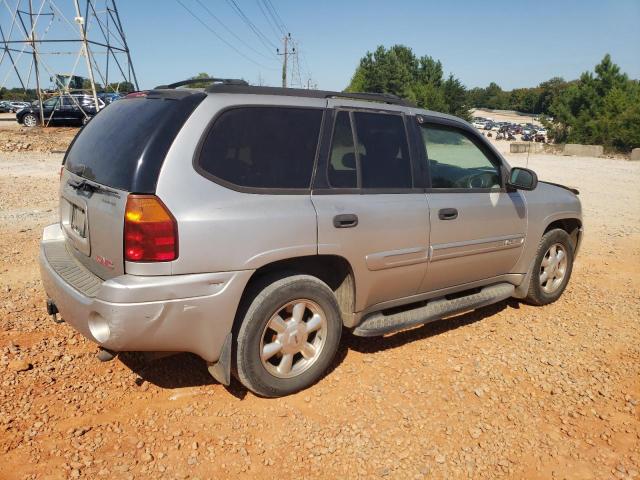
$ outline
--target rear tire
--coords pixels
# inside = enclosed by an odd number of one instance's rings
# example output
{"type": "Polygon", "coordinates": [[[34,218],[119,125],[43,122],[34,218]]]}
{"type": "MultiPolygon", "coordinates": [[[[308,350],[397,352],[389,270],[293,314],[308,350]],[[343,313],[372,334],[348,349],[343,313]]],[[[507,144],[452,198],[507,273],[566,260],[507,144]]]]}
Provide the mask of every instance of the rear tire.
{"type": "Polygon", "coordinates": [[[529,288],[527,295],[524,299],[527,303],[539,306],[545,305],[555,302],[563,293],[571,276],[574,258],[574,245],[568,233],[561,229],[554,229],[546,233],[541,239],[536,256],[533,263],[529,288]]]}
{"type": "Polygon", "coordinates": [[[342,324],[339,307],[332,291],[323,281],[308,275],[294,275],[276,279],[272,278],[259,283],[253,290],[255,294],[250,301],[236,337],[235,374],[243,385],[258,395],[266,397],[277,397],[287,395],[308,387],[317,381],[329,367],[336,353],[341,336],[342,324]]]}

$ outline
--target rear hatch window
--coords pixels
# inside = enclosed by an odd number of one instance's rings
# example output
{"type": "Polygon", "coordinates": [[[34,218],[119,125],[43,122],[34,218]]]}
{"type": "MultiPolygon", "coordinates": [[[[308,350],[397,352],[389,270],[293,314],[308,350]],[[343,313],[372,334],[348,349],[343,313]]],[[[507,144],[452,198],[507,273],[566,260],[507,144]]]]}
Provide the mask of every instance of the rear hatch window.
{"type": "Polygon", "coordinates": [[[79,133],[67,152],[65,163],[66,167],[70,172],[103,185],[130,192],[143,193],[154,193],[159,172],[166,153],[178,132],[188,117],[206,95],[198,93],[188,95],[183,98],[169,98],[161,96],[127,99],[112,103],[93,118],[79,133]]]}

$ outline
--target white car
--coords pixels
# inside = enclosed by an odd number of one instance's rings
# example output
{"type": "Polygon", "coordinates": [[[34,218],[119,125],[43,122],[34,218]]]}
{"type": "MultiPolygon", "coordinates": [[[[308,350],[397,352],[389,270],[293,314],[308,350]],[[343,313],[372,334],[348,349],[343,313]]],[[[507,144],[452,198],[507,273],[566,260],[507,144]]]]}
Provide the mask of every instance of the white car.
{"type": "Polygon", "coordinates": [[[486,124],[485,122],[475,121],[472,124],[475,128],[480,129],[484,129],[486,124]]]}
{"type": "Polygon", "coordinates": [[[26,102],[10,102],[11,111],[15,113],[24,108],[30,106],[30,103],[26,102]]]}

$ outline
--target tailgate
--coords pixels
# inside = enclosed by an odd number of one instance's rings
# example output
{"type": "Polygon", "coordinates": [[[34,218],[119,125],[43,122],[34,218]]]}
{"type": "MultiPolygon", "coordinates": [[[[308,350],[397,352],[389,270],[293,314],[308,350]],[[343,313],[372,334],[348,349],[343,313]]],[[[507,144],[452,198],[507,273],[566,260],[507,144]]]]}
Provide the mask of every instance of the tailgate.
{"type": "Polygon", "coordinates": [[[128,192],[89,181],[64,169],[60,189],[60,221],[69,251],[92,272],[104,280],[124,273],[123,248],[123,235],[124,215],[128,192]]]}
{"type": "Polygon", "coordinates": [[[154,194],[158,178],[166,153],[186,120],[206,95],[200,92],[151,91],[145,98],[125,99],[113,103],[101,110],[78,134],[70,146],[65,157],[60,188],[60,221],[66,240],[68,250],[93,273],[104,280],[124,273],[123,233],[125,208],[129,192],[140,194],[154,194]]]}

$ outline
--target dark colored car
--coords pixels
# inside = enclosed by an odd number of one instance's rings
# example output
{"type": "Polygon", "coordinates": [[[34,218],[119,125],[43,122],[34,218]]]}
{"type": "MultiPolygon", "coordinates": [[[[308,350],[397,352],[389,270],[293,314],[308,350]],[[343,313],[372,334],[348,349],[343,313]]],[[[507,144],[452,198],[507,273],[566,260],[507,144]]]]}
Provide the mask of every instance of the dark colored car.
{"type": "Polygon", "coordinates": [[[529,142],[534,140],[534,135],[530,133],[524,133],[526,134],[522,134],[521,139],[523,141],[529,141],[529,142]]]}
{"type": "MultiPolygon", "coordinates": [[[[91,95],[83,94],[72,94],[52,97],[43,102],[44,123],[51,125],[85,125],[97,112],[94,99],[91,95]]],[[[29,127],[34,127],[41,124],[39,107],[36,101],[32,105],[17,112],[16,117],[17,122],[29,127]]],[[[98,99],[99,107],[103,108],[105,104],[104,100],[98,99]]]]}
{"type": "Polygon", "coordinates": [[[104,102],[107,106],[113,102],[121,99],[124,98],[124,95],[118,93],[112,92],[108,92],[110,93],[100,93],[98,94],[98,98],[104,102]]]}

